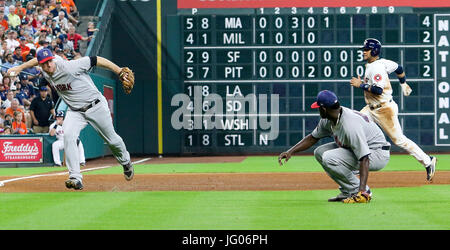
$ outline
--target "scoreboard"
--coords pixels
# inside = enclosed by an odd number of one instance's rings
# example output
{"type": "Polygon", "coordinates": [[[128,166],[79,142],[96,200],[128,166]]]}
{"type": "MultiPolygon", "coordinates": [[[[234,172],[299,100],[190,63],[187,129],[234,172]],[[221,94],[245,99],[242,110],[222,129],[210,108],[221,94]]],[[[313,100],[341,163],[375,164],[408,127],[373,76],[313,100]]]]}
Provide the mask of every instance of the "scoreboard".
{"type": "Polygon", "coordinates": [[[181,77],[179,83],[183,92],[172,96],[171,104],[174,109],[171,119],[172,127],[181,133],[182,153],[279,152],[294,145],[315,128],[319,119],[318,111],[310,108],[320,90],[334,90],[343,106],[357,110],[365,106],[362,90],[351,87],[349,82],[352,77],[363,76],[365,69],[361,47],[365,38],[377,38],[382,44],[381,57],[395,61],[404,67],[408,83],[413,89],[411,96],[404,97],[395,74],[390,75],[393,90],[393,97],[399,107],[399,118],[405,135],[426,150],[448,150],[450,145],[450,122],[449,118],[450,76],[447,72],[449,61],[449,38],[450,4],[434,3],[423,1],[397,1],[395,6],[390,5],[392,1],[383,1],[377,6],[369,6],[363,1],[349,1],[348,5],[340,1],[275,1],[253,0],[239,1],[187,0],[178,2],[177,14],[172,17],[179,25],[177,30],[168,30],[168,44],[172,40],[179,40],[179,46],[172,49],[180,53],[178,64],[181,77]]]}

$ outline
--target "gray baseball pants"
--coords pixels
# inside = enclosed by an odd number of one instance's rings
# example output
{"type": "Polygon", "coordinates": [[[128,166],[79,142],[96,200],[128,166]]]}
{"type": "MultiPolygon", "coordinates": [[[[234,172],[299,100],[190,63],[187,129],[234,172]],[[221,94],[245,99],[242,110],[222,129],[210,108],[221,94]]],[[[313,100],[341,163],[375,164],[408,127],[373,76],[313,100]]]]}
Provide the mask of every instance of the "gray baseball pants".
{"type": "MultiPolygon", "coordinates": [[[[358,171],[360,167],[360,163],[359,161],[351,150],[339,147],[336,143],[332,142],[317,147],[314,152],[315,157],[322,166],[327,174],[337,183],[342,194],[346,196],[351,196],[359,191],[360,182],[359,178],[355,175],[354,171],[358,171]]],[[[384,150],[380,149],[372,150],[369,156],[369,171],[378,171],[386,166],[390,157],[390,150],[384,150]]]]}
{"type": "Polygon", "coordinates": [[[63,124],[64,136],[64,150],[66,154],[66,162],[69,172],[69,177],[77,179],[81,181],[82,177],[80,170],[80,165],[78,149],[76,142],[81,130],[89,123],[93,127],[109,146],[113,155],[120,164],[124,165],[130,162],[130,156],[122,139],[115,131],[106,99],[102,96],[99,103],[84,112],[73,111],[69,108],[63,124]]]}

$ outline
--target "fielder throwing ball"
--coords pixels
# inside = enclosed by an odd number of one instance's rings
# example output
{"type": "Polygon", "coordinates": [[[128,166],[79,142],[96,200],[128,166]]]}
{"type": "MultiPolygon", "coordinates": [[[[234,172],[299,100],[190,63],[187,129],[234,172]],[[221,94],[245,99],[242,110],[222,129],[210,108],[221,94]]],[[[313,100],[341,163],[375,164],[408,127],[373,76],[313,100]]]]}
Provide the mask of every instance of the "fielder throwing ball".
{"type": "Polygon", "coordinates": [[[404,135],[398,119],[398,106],[392,98],[392,87],[388,75],[394,71],[397,75],[404,96],[409,96],[412,91],[410,87],[406,82],[406,76],[402,66],[390,60],[380,58],[381,44],[377,39],[369,38],[364,41],[363,51],[364,60],[367,61],[364,79],[353,77],[350,82],[351,86],[363,89],[365,100],[367,105],[360,111],[371,117],[385,132],[389,136],[393,143],[406,151],[411,155],[425,167],[427,174],[427,180],[431,182],[435,174],[435,169],[437,160],[435,157],[427,155],[419,146],[404,135]]]}
{"type": "Polygon", "coordinates": [[[380,128],[367,116],[359,112],[343,107],[341,107],[335,94],[327,89],[319,93],[317,97],[317,101],[310,106],[319,109],[321,119],[313,132],[304,138],[298,143],[286,152],[281,153],[278,159],[280,165],[282,165],[284,159],[286,163],[294,153],[306,150],[318,142],[321,138],[328,137],[334,137],[335,142],[327,143],[316,148],[314,152],[315,157],[322,166],[327,174],[338,184],[341,193],[327,201],[334,202],[341,201],[345,203],[368,203],[372,198],[372,193],[370,189],[367,185],[369,171],[377,171],[385,167],[389,160],[390,156],[390,145],[386,140],[380,128]],[[358,170],[361,178],[358,178],[354,172],[358,170]]]}
{"type": "Polygon", "coordinates": [[[123,167],[125,180],[131,180],[134,175],[134,171],[131,161],[130,156],[122,139],[115,131],[113,125],[112,120],[106,99],[95,86],[87,72],[94,66],[102,67],[116,73],[121,81],[126,93],[130,93],[134,83],[134,75],[132,71],[126,67],[121,68],[107,59],[97,56],[87,57],[83,57],[77,60],[67,61],[58,56],[54,56],[50,50],[45,48],[37,51],[37,57],[21,65],[9,69],[7,73],[10,76],[18,75],[22,70],[39,65],[42,69],[44,78],[56,89],[59,95],[69,107],[63,124],[64,136],[64,150],[66,154],[66,162],[69,172],[69,178],[65,183],[66,187],[78,190],[83,189],[82,178],[80,170],[80,164],[77,142],[80,132],[89,122],[109,146],[114,156],[123,167]]]}

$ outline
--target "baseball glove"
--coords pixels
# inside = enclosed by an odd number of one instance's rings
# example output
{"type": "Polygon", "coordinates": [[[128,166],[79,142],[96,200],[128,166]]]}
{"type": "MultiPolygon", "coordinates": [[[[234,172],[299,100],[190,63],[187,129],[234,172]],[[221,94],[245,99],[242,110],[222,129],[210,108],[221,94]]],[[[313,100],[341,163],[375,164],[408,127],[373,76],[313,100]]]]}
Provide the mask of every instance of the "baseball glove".
{"type": "Polygon", "coordinates": [[[126,94],[130,94],[134,86],[134,82],[135,80],[133,71],[127,67],[123,67],[121,70],[121,72],[119,74],[119,80],[121,81],[123,89],[126,94]]]}
{"type": "Polygon", "coordinates": [[[371,199],[371,197],[368,193],[359,191],[361,192],[356,193],[358,194],[356,194],[342,201],[345,203],[369,203],[371,199]]]}

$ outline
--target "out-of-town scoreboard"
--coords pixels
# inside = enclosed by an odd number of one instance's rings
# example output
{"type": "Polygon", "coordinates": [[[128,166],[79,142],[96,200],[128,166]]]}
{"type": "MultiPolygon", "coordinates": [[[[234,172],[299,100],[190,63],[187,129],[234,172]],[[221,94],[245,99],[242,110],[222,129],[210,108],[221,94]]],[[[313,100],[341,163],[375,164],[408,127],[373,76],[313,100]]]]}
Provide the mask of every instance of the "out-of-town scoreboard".
{"type": "Polygon", "coordinates": [[[394,91],[393,96],[399,107],[399,119],[406,135],[426,150],[446,149],[450,144],[450,66],[450,23],[450,3],[443,1],[373,1],[368,6],[367,1],[233,0],[178,0],[177,20],[179,24],[179,30],[167,30],[174,37],[179,36],[181,82],[185,93],[173,96],[171,105],[177,109],[172,115],[172,127],[182,132],[182,152],[278,152],[295,144],[315,128],[319,119],[318,111],[310,108],[318,92],[324,89],[332,90],[337,94],[343,106],[358,110],[365,106],[362,90],[351,87],[349,82],[352,77],[363,76],[365,69],[361,47],[365,38],[375,38],[382,42],[381,57],[396,61],[405,68],[408,83],[413,89],[411,96],[404,97],[395,74],[390,75],[394,91]]]}

